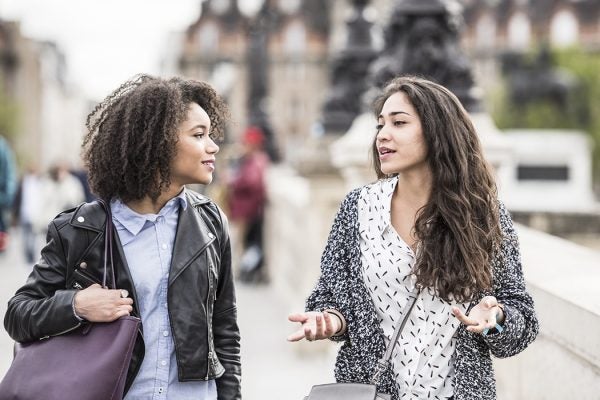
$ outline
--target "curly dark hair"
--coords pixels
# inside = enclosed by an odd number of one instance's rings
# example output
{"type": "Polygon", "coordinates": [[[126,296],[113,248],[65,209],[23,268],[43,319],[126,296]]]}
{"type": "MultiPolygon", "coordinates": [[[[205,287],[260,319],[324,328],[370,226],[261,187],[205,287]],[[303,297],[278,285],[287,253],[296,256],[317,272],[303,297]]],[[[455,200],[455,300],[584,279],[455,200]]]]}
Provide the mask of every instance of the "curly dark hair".
{"type": "MultiPolygon", "coordinates": [[[[478,136],[469,116],[455,95],[439,84],[413,76],[404,76],[393,79],[374,102],[373,107],[376,117],[380,114],[386,100],[395,93],[403,92],[415,109],[421,121],[424,138],[428,149],[427,161],[432,172],[432,190],[429,201],[418,213],[414,228],[414,233],[418,241],[417,259],[413,270],[419,286],[433,288],[439,296],[447,301],[454,300],[461,302],[471,301],[476,291],[488,289],[492,286],[491,260],[497,250],[502,238],[499,222],[499,206],[495,181],[491,169],[485,160],[478,136]]],[[[382,172],[375,140],[372,147],[372,162],[379,179],[386,177],[382,172]]]]}
{"type": "Polygon", "coordinates": [[[88,130],[83,142],[83,159],[89,171],[89,180],[92,191],[101,198],[106,199],[118,198],[125,202],[141,199],[148,195],[155,200],[170,184],[170,164],[176,152],[176,144],[178,140],[178,126],[186,119],[188,107],[192,103],[197,103],[208,113],[211,123],[211,136],[216,139],[222,139],[229,114],[227,106],[211,86],[203,82],[178,78],[166,79],[140,74],[124,83],[101,102],[95,108],[87,117],[86,126],[88,130]]]}

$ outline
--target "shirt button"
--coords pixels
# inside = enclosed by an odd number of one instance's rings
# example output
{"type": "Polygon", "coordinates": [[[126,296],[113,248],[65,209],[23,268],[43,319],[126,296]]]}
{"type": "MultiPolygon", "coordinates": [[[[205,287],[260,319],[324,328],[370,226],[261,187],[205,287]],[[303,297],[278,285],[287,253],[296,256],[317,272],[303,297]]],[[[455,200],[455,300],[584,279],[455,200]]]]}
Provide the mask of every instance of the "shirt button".
{"type": "Polygon", "coordinates": [[[164,332],[163,330],[163,336],[167,337],[169,334],[169,332],[165,330],[164,332]]]}
{"type": "Polygon", "coordinates": [[[167,249],[167,245],[166,244],[162,244],[162,246],[161,246],[163,250],[166,250],[167,249]]]}
{"type": "Polygon", "coordinates": [[[162,366],[166,366],[167,362],[166,360],[162,360],[161,363],[162,366]]]}

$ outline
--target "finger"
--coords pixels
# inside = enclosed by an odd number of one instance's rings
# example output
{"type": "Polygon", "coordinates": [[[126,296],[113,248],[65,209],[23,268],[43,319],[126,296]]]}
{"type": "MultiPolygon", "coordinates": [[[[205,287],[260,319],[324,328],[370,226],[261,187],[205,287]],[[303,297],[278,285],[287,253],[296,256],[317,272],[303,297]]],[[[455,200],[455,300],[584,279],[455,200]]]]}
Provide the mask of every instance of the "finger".
{"type": "Polygon", "coordinates": [[[306,313],[298,313],[294,314],[290,314],[288,317],[288,320],[292,322],[294,322],[305,323],[308,319],[308,317],[306,313]]]}
{"type": "Polygon", "coordinates": [[[482,333],[486,328],[484,324],[478,324],[476,325],[472,325],[467,327],[466,330],[470,332],[477,333],[482,333]]]}
{"type": "Polygon", "coordinates": [[[335,333],[332,319],[331,315],[327,312],[323,312],[324,328],[324,335],[328,337],[335,333]]]}
{"type": "Polygon", "coordinates": [[[497,313],[496,309],[492,309],[487,319],[486,318],[485,328],[491,329],[495,327],[497,323],[497,313]]]}
{"type": "Polygon", "coordinates": [[[300,329],[295,332],[289,335],[287,339],[288,341],[293,342],[299,341],[306,337],[305,336],[304,329],[300,329]]]}
{"type": "Polygon", "coordinates": [[[320,313],[315,315],[315,336],[316,338],[320,338],[324,336],[324,330],[323,315],[324,314],[320,313]]]}
{"type": "Polygon", "coordinates": [[[310,326],[306,325],[304,327],[304,338],[305,336],[306,340],[311,341],[315,340],[315,336],[310,326]]]}
{"type": "Polygon", "coordinates": [[[133,303],[133,299],[129,298],[120,298],[118,301],[119,304],[124,305],[132,305],[133,303]]]}
{"type": "Polygon", "coordinates": [[[121,310],[116,313],[114,319],[112,320],[116,320],[122,317],[128,316],[130,315],[128,311],[126,310],[121,310]]]}
{"type": "Polygon", "coordinates": [[[478,322],[464,314],[460,309],[456,307],[452,307],[452,311],[454,315],[459,321],[465,325],[469,326],[474,325],[478,325],[478,322]]]}
{"type": "Polygon", "coordinates": [[[485,296],[481,301],[481,302],[486,308],[490,309],[497,305],[497,299],[493,296],[485,296]]]}

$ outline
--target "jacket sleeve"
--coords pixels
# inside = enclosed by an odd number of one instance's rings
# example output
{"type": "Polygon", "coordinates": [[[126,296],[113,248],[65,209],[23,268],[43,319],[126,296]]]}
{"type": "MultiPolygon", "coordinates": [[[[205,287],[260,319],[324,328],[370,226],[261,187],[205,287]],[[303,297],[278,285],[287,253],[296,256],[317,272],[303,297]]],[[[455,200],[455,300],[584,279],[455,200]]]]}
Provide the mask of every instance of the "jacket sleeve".
{"type": "Polygon", "coordinates": [[[500,203],[500,220],[503,236],[500,252],[495,262],[494,277],[495,296],[499,303],[503,304],[505,317],[503,332],[484,336],[485,340],[494,356],[501,358],[509,357],[517,354],[526,348],[537,336],[539,329],[538,321],[535,313],[533,300],[526,290],[522,269],[521,257],[519,247],[518,238],[510,216],[504,205],[500,203]]]}
{"type": "Polygon", "coordinates": [[[321,273],[313,290],[306,301],[306,311],[321,311],[325,309],[335,309],[343,315],[347,323],[347,331],[342,335],[330,337],[334,341],[346,341],[350,339],[348,332],[353,327],[354,315],[351,300],[352,296],[344,295],[336,295],[336,293],[358,293],[350,288],[339,289],[350,281],[346,276],[349,272],[349,261],[352,257],[352,253],[359,250],[350,245],[357,239],[352,237],[356,231],[352,227],[356,224],[352,207],[356,207],[355,201],[358,194],[358,189],[346,196],[334,220],[327,242],[326,246],[321,258],[321,273]]]}
{"type": "Polygon", "coordinates": [[[55,336],[69,331],[78,327],[80,323],[75,316],[72,307],[72,301],[77,290],[65,290],[67,267],[62,245],[55,220],[48,225],[47,242],[41,253],[41,259],[34,267],[26,282],[9,301],[4,320],[5,329],[14,340],[20,342],[28,342],[48,336],[55,336]]]}
{"type": "Polygon", "coordinates": [[[231,246],[229,236],[229,231],[226,217],[221,212],[223,234],[221,244],[221,263],[219,271],[219,278],[214,309],[213,320],[215,351],[226,372],[216,380],[218,397],[219,400],[241,400],[241,373],[240,350],[240,334],[237,319],[236,298],[231,265],[231,246]]]}

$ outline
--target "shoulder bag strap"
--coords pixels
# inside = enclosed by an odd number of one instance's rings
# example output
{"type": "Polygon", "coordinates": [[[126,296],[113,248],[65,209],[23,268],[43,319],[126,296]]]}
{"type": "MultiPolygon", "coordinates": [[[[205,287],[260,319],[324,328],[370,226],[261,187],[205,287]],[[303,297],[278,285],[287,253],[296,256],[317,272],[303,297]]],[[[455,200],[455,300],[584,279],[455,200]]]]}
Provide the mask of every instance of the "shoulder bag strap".
{"type": "Polygon", "coordinates": [[[98,202],[105,209],[106,215],[105,232],[104,255],[103,270],[103,274],[102,287],[107,288],[106,282],[107,280],[108,265],[110,262],[110,270],[112,282],[112,289],[116,289],[116,282],[114,270],[113,255],[112,245],[113,239],[113,228],[112,215],[109,203],[99,198],[98,202]]]}
{"type": "Polygon", "coordinates": [[[403,319],[397,323],[393,334],[388,344],[385,352],[382,358],[378,360],[376,370],[371,380],[371,384],[379,384],[381,376],[388,366],[399,337],[405,326],[409,316],[413,309],[420,294],[420,288],[416,294],[413,298],[410,306],[403,319]]]}

